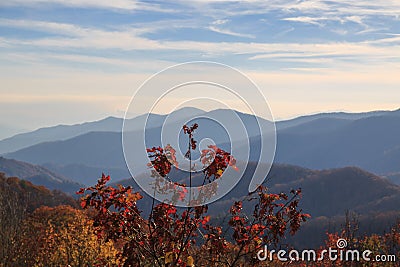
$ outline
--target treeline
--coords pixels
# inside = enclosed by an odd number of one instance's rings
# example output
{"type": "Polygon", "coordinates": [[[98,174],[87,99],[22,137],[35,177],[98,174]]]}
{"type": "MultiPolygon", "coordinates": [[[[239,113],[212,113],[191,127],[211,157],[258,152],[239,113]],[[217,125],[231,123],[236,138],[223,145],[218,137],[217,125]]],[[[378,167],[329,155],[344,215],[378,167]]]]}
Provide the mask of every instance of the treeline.
{"type": "MultiPolygon", "coordinates": [[[[72,198],[59,192],[53,192],[16,178],[7,178],[1,175],[0,180],[0,218],[1,266],[329,266],[372,266],[365,262],[324,261],[320,262],[279,262],[275,255],[273,262],[264,262],[257,260],[256,253],[267,244],[272,248],[292,249],[284,246],[286,237],[297,232],[303,222],[308,216],[297,209],[299,193],[277,195],[268,193],[267,188],[262,188],[245,200],[254,203],[252,212],[243,210],[242,202],[234,202],[223,223],[226,227],[213,224],[205,206],[179,210],[170,205],[155,203],[150,216],[145,218],[135,204],[141,200],[141,196],[128,187],[113,188],[107,185],[109,177],[103,176],[95,186],[80,190],[83,196],[79,204],[72,198]]],[[[329,247],[335,248],[339,237],[347,240],[349,248],[372,251],[372,255],[396,255],[400,260],[400,222],[393,226],[391,230],[382,235],[359,235],[357,220],[349,215],[341,230],[327,234],[325,246],[315,248],[319,251],[329,247]]],[[[398,262],[374,263],[374,266],[397,266],[398,262]]]]}

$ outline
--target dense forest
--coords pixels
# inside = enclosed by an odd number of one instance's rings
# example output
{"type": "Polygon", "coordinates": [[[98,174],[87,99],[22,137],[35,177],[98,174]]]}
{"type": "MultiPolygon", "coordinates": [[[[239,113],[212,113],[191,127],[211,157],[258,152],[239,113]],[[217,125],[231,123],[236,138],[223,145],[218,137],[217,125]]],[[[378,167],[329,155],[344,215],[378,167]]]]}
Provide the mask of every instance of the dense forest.
{"type": "MultiPolygon", "coordinates": [[[[284,249],[285,237],[296,233],[302,221],[309,216],[297,210],[296,203],[301,200],[297,192],[292,196],[270,194],[263,187],[252,198],[256,221],[250,218],[240,202],[233,203],[231,209],[227,211],[226,224],[216,225],[214,220],[208,216],[206,207],[187,209],[178,209],[168,204],[155,204],[151,217],[143,217],[135,202],[140,202],[142,196],[128,187],[121,186],[117,188],[106,185],[110,177],[103,176],[95,186],[83,189],[81,193],[86,192],[79,203],[63,193],[49,190],[14,177],[7,178],[1,173],[0,182],[0,218],[1,266],[289,266],[275,259],[269,265],[256,259],[255,254],[267,243],[284,249]]],[[[400,222],[393,226],[391,230],[382,235],[358,235],[358,221],[349,215],[341,230],[333,233],[327,233],[325,245],[314,249],[318,251],[335,245],[339,238],[345,238],[352,248],[361,250],[370,249],[374,255],[380,254],[400,256],[400,222]]],[[[366,263],[354,263],[324,261],[315,263],[299,262],[292,262],[290,266],[371,266],[366,263]]],[[[396,266],[397,262],[374,263],[374,266],[396,266]]]]}

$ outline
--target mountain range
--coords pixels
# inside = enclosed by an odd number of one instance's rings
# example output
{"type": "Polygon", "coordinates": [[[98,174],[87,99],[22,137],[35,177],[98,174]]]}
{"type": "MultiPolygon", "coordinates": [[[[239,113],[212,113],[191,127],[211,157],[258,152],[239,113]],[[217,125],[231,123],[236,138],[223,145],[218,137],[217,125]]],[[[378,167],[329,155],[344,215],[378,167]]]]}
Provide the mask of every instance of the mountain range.
{"type": "MultiPolygon", "coordinates": [[[[325,216],[330,217],[344,214],[347,210],[351,210],[361,214],[367,214],[376,212],[399,211],[400,195],[400,186],[392,183],[387,179],[378,176],[356,167],[350,167],[322,170],[314,170],[286,164],[274,164],[264,183],[272,193],[289,192],[293,189],[302,188],[302,193],[301,208],[306,212],[313,214],[314,217],[325,216]]],[[[248,185],[257,165],[256,163],[249,163],[242,178],[234,188],[226,195],[216,202],[210,205],[210,213],[216,215],[229,209],[229,204],[248,195],[248,185]]],[[[188,176],[186,172],[180,171],[176,171],[171,174],[175,181],[188,184],[188,176]]],[[[121,184],[125,186],[131,186],[135,189],[141,191],[133,179],[127,179],[118,181],[112,180],[114,185],[121,184]]],[[[147,210],[149,206],[146,202],[150,202],[152,199],[143,193],[145,197],[142,203],[143,210],[147,210]]],[[[202,172],[192,175],[192,184],[196,184],[195,180],[203,180],[202,172]]],[[[240,162],[237,167],[242,168],[240,162]]]]}
{"type": "MultiPolygon", "coordinates": [[[[362,113],[324,113],[301,117],[285,121],[276,121],[277,135],[277,147],[275,161],[279,163],[296,165],[313,169],[324,169],[356,166],[366,170],[389,178],[394,182],[399,182],[400,166],[400,110],[394,111],[378,111],[362,113]]],[[[19,135],[0,141],[0,149],[5,157],[19,160],[43,166],[83,184],[93,184],[101,171],[109,172],[116,179],[122,179],[130,176],[124,160],[121,134],[122,120],[114,117],[95,122],[68,126],[59,126],[41,129],[36,131],[19,135]],[[25,148],[15,149],[21,146],[25,148]]],[[[258,130],[256,117],[248,114],[236,112],[245,126],[250,138],[250,161],[258,161],[260,141],[263,137],[258,130]]],[[[208,112],[192,108],[186,108],[174,112],[173,121],[168,124],[180,128],[182,124],[197,116],[222,118],[232,111],[224,110],[216,110],[208,112]]],[[[229,150],[228,138],[221,128],[213,125],[211,121],[199,119],[199,128],[195,138],[199,140],[209,136],[222,148],[229,150]]],[[[146,130],[146,143],[150,146],[156,146],[160,144],[160,135],[167,116],[150,114],[146,130]]],[[[147,114],[128,120],[126,129],[135,138],[141,138],[143,131],[138,128],[143,127],[147,114]]],[[[261,118],[259,122],[269,127],[270,122],[261,118]]],[[[241,147],[235,157],[242,159],[241,147]]],[[[137,162],[145,166],[147,162],[137,162]]]]}
{"type": "MultiPolygon", "coordinates": [[[[92,132],[121,132],[124,121],[124,119],[115,117],[108,117],[100,120],[71,125],[57,125],[57,126],[41,128],[34,131],[18,134],[4,139],[0,141],[0,154],[4,154],[25,148],[34,145],[45,142],[49,142],[70,139],[77,136],[92,132]]],[[[163,123],[167,116],[168,115],[150,114],[145,114],[131,119],[125,120],[125,126],[127,131],[134,131],[143,130],[140,128],[147,119],[147,128],[161,127],[163,123]]],[[[180,113],[173,117],[180,120],[184,120],[205,112],[195,108],[186,108],[174,113],[180,113]]]]}
{"type": "Polygon", "coordinates": [[[400,116],[400,109],[392,111],[385,111],[381,110],[377,111],[364,112],[356,113],[340,112],[320,113],[309,115],[300,116],[289,120],[278,121],[277,126],[278,129],[282,129],[292,127],[319,119],[323,118],[328,119],[333,119],[356,120],[371,117],[378,116],[395,115],[400,116]]]}
{"type": "Polygon", "coordinates": [[[69,195],[57,190],[50,190],[43,186],[39,186],[27,181],[14,176],[8,177],[3,173],[0,172],[0,205],[4,205],[1,201],[7,202],[12,201],[13,203],[6,206],[6,208],[14,207],[12,205],[17,205],[18,212],[26,209],[26,211],[31,212],[42,206],[47,206],[52,207],[60,205],[68,205],[76,208],[79,206],[78,201],[69,195]]]}
{"type": "MultiPolygon", "coordinates": [[[[303,194],[298,206],[305,212],[311,214],[312,218],[303,226],[300,231],[290,242],[301,248],[318,247],[324,243],[326,230],[337,231],[344,225],[346,212],[350,212],[360,220],[360,233],[381,233],[388,229],[400,216],[400,186],[392,183],[387,179],[375,175],[355,167],[349,167],[325,170],[313,170],[285,164],[274,164],[266,179],[265,183],[270,193],[288,193],[293,189],[301,188],[303,194]]],[[[225,196],[219,200],[209,205],[208,211],[212,218],[219,218],[223,221],[230,207],[235,201],[245,199],[248,195],[247,188],[255,168],[256,163],[250,163],[243,177],[235,187],[225,196]]],[[[121,184],[125,186],[131,186],[143,194],[144,198],[137,203],[139,208],[147,215],[152,202],[151,198],[140,190],[133,179],[119,180],[111,185],[121,184]]],[[[187,182],[187,174],[177,171],[173,176],[180,182],[187,182]]],[[[251,215],[253,202],[243,201],[243,209],[251,215]]],[[[193,175],[193,180],[202,179],[201,174],[193,175]]]]}
{"type": "Polygon", "coordinates": [[[47,188],[51,190],[61,190],[68,193],[73,194],[83,185],[73,181],[63,176],[50,171],[42,166],[33,165],[28,163],[19,161],[12,159],[7,159],[3,157],[0,157],[0,172],[9,177],[17,177],[24,180],[28,181],[35,185],[45,186],[47,188]]]}
{"type": "MultiPolygon", "coordinates": [[[[303,212],[309,213],[312,217],[304,224],[297,235],[289,238],[285,241],[300,248],[318,247],[324,243],[326,230],[333,232],[339,230],[345,221],[345,214],[349,212],[359,220],[360,224],[359,232],[368,234],[375,233],[381,234],[388,229],[400,216],[399,206],[400,200],[400,186],[392,184],[388,180],[354,167],[318,171],[290,165],[274,164],[265,182],[270,193],[288,192],[292,189],[302,188],[302,194],[299,206],[303,212]]],[[[24,200],[30,212],[41,205],[53,205],[66,204],[77,207],[77,201],[60,191],[51,191],[43,186],[38,186],[28,181],[13,177],[7,178],[4,173],[0,173],[0,190],[2,196],[9,195],[24,200]]],[[[254,203],[245,200],[248,195],[247,186],[257,164],[251,162],[246,170],[243,178],[234,189],[221,199],[209,205],[209,213],[214,223],[224,224],[226,214],[233,203],[238,200],[243,200],[243,210],[250,213],[254,203]]],[[[140,210],[147,216],[152,202],[151,198],[140,190],[132,178],[119,181],[113,180],[112,187],[120,184],[133,186],[134,191],[140,191],[144,197],[137,203],[140,210]]],[[[177,170],[174,174],[180,182],[187,180],[187,174],[177,170]]],[[[10,168],[21,169],[23,163],[14,164],[12,160],[1,160],[9,162],[10,168]]],[[[201,179],[201,173],[197,173],[192,179],[201,179]]]]}
{"type": "Polygon", "coordinates": [[[373,172],[382,174],[400,171],[400,116],[391,114],[390,115],[369,117],[351,121],[319,119],[315,121],[302,125],[296,126],[295,129],[285,129],[278,134],[278,147],[276,155],[276,161],[298,165],[316,169],[343,167],[344,166],[357,166],[373,172]],[[326,124],[330,126],[322,126],[326,124]]]}
{"type": "MultiPolygon", "coordinates": [[[[400,199],[400,110],[359,113],[323,113],[276,122],[277,136],[277,147],[274,164],[264,183],[272,193],[288,192],[292,189],[302,188],[300,207],[303,211],[312,215],[312,219],[304,225],[296,237],[289,241],[298,248],[319,246],[325,238],[324,233],[328,230],[337,231],[344,222],[344,216],[347,211],[355,212],[360,220],[360,231],[383,233],[400,215],[399,205],[400,199]]],[[[85,185],[94,185],[102,172],[111,175],[113,184],[133,185],[134,189],[139,190],[127,169],[123,153],[121,132],[123,119],[110,117],[103,120],[75,125],[67,125],[45,128],[12,137],[0,141],[0,150],[3,155],[0,159],[0,171],[9,176],[17,176],[34,184],[43,185],[51,189],[58,189],[72,194],[85,185]]],[[[171,118],[165,115],[149,114],[126,120],[125,125],[130,137],[142,140],[144,122],[148,119],[146,127],[146,146],[156,146],[161,144],[161,131],[167,127],[181,127],[186,123],[199,122],[199,127],[194,138],[198,140],[208,137],[213,139],[217,145],[226,150],[230,148],[229,138],[222,127],[204,118],[211,117],[222,119],[233,112],[228,110],[216,110],[208,112],[192,108],[186,108],[175,112],[171,118]],[[202,118],[195,120],[191,119],[198,116],[202,118]]],[[[266,164],[258,161],[261,142],[267,133],[260,133],[257,123],[257,118],[248,114],[236,112],[246,128],[249,136],[250,159],[243,177],[235,188],[221,199],[209,205],[209,212],[213,218],[222,219],[233,202],[246,197],[249,182],[257,164],[266,164]]],[[[235,140],[239,146],[234,156],[238,159],[238,168],[244,168],[242,150],[246,149],[244,140],[235,140]]],[[[148,213],[152,199],[143,192],[144,198],[138,204],[143,213],[148,213]]],[[[171,172],[178,182],[187,182],[187,174],[180,171],[171,172]]],[[[258,119],[266,128],[271,127],[271,121],[258,119]]],[[[244,208],[248,210],[251,204],[244,202],[244,208]]],[[[193,179],[201,179],[198,173],[193,179]]],[[[138,162],[146,168],[145,162],[138,162]]],[[[185,144],[179,141],[179,145],[185,144]]]]}

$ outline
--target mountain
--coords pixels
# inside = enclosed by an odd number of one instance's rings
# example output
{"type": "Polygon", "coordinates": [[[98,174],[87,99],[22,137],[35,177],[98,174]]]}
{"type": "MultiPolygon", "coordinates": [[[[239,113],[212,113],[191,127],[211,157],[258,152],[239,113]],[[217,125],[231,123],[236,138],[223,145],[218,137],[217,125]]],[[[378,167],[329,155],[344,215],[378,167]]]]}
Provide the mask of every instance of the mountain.
{"type": "MultiPolygon", "coordinates": [[[[4,173],[0,173],[0,200],[2,196],[16,199],[14,200],[19,202],[19,204],[26,205],[27,211],[30,212],[41,206],[48,206],[52,207],[60,205],[69,205],[76,208],[79,206],[76,200],[70,196],[60,191],[56,190],[51,191],[47,187],[35,185],[29,181],[24,180],[16,177],[7,177],[4,173]]],[[[17,207],[23,209],[25,207],[17,207]]]]}
{"type": "MultiPolygon", "coordinates": [[[[120,132],[113,132],[102,131],[98,132],[90,132],[66,140],[62,140],[45,142],[27,147],[14,152],[5,154],[6,157],[41,165],[46,166],[73,179],[73,180],[81,183],[90,184],[94,183],[96,178],[101,172],[91,178],[82,177],[87,174],[93,174],[94,170],[110,171],[120,179],[128,177],[128,172],[123,154],[122,143],[122,136],[120,132]],[[76,172],[71,175],[71,171],[61,166],[67,166],[77,168],[83,173],[76,172]]],[[[200,114],[203,111],[191,108],[183,108],[169,115],[166,126],[153,127],[146,130],[146,143],[148,147],[161,145],[161,133],[167,129],[178,129],[178,132],[184,123],[188,122],[189,118],[200,115],[202,117],[195,120],[201,126],[196,132],[196,139],[201,140],[204,138],[211,138],[217,143],[221,143],[226,142],[230,138],[218,122],[235,118],[226,114],[237,116],[241,118],[251,135],[255,135],[260,134],[255,117],[250,115],[238,112],[233,113],[228,110],[217,110],[200,114]]],[[[128,131],[131,140],[142,140],[143,130],[128,131]]],[[[163,123],[167,117],[152,116],[149,122],[150,125],[157,125],[157,123],[163,123]]],[[[134,162],[146,169],[146,163],[137,155],[133,155],[134,162]]],[[[239,132],[238,128],[243,127],[230,121],[224,123],[229,123],[232,127],[232,132],[239,132]]],[[[271,122],[259,118],[259,122],[267,126],[271,127],[271,122]]],[[[145,115],[135,118],[136,122],[138,121],[142,123],[147,119],[145,115]]],[[[181,147],[186,147],[186,139],[182,138],[179,141],[181,147]]]]}
{"type": "MultiPolygon", "coordinates": [[[[84,134],[91,132],[120,132],[123,124],[123,118],[108,117],[101,120],[72,125],[60,125],[49,127],[41,128],[31,132],[22,133],[2,140],[0,135],[0,154],[10,153],[39,143],[63,140],[69,139],[84,134]]],[[[393,115],[400,116],[400,110],[394,111],[376,111],[361,113],[346,113],[342,112],[330,113],[323,113],[298,117],[298,118],[276,122],[277,129],[281,130],[293,127],[319,119],[328,119],[351,120],[384,115],[393,115]]],[[[147,120],[147,128],[161,127],[166,119],[168,115],[148,114],[144,114],[125,121],[126,130],[131,131],[138,131],[147,120]]],[[[229,110],[215,110],[207,113],[201,109],[186,107],[173,112],[169,115],[174,118],[172,122],[184,123],[192,117],[202,115],[206,116],[212,115],[223,119],[229,110]]],[[[260,134],[257,130],[255,117],[240,112],[236,112],[246,125],[252,127],[247,127],[251,136],[260,134]]],[[[4,132],[3,137],[10,136],[13,131],[9,132],[7,127],[4,132]]],[[[266,122],[263,118],[258,118],[262,123],[266,122]]],[[[0,134],[4,131],[0,126],[0,134]]]]}
{"type": "MultiPolygon", "coordinates": [[[[366,214],[371,212],[400,211],[398,204],[400,201],[400,186],[392,184],[389,180],[380,177],[355,167],[348,167],[335,169],[319,170],[312,170],[294,166],[275,164],[272,168],[266,180],[266,184],[269,188],[271,192],[277,193],[282,192],[288,192],[292,189],[302,188],[302,195],[301,208],[314,216],[325,216],[329,217],[344,214],[346,210],[351,210],[362,214],[366,214]]],[[[246,188],[245,184],[248,184],[248,178],[244,177],[231,193],[234,196],[246,194],[246,188]]],[[[252,172],[251,167],[248,173],[252,172]]]]}
{"type": "MultiPolygon", "coordinates": [[[[108,117],[102,120],[73,125],[60,125],[52,127],[41,128],[32,132],[19,134],[9,138],[0,141],[0,154],[5,154],[13,152],[42,143],[57,141],[61,141],[69,139],[92,132],[122,132],[123,118],[108,117]]],[[[228,117],[233,117],[226,114],[237,114],[243,121],[249,130],[251,136],[261,134],[258,130],[256,117],[239,112],[232,113],[230,110],[216,110],[208,112],[195,108],[185,107],[166,115],[150,114],[146,114],[130,119],[125,120],[124,130],[129,132],[142,131],[145,124],[147,130],[158,127],[160,132],[165,122],[174,127],[178,126],[179,128],[189,120],[194,117],[203,116],[202,122],[206,129],[210,124],[212,127],[217,123],[205,118],[210,117],[215,120],[222,121],[228,117]]],[[[259,118],[261,123],[271,124],[263,119],[259,118]]],[[[240,125],[235,126],[240,128],[240,125]]]]}
{"type": "MultiPolygon", "coordinates": [[[[108,117],[98,121],[88,122],[72,125],[57,125],[57,126],[41,128],[31,132],[18,134],[0,141],[0,154],[3,154],[16,151],[39,143],[63,140],[69,139],[81,135],[91,132],[122,132],[122,127],[124,122],[122,118],[108,117]]],[[[148,114],[125,120],[125,129],[129,131],[141,131],[147,119],[147,128],[161,127],[168,115],[148,114]]],[[[172,113],[173,117],[178,120],[185,120],[199,114],[205,113],[204,111],[196,108],[183,108],[172,113]]]]}
{"type": "MultiPolygon", "coordinates": [[[[368,171],[393,178],[387,174],[400,172],[400,110],[395,111],[384,111],[356,114],[337,113],[316,115],[298,118],[304,123],[297,123],[293,126],[280,127],[278,121],[277,144],[275,162],[279,163],[297,165],[312,169],[338,168],[348,166],[357,166],[368,171]]],[[[92,175],[98,170],[98,176],[101,170],[105,170],[113,174],[118,180],[127,177],[128,172],[123,154],[121,133],[103,131],[86,133],[66,140],[53,141],[37,144],[5,155],[6,157],[46,166],[53,166],[53,170],[77,181],[90,184],[95,182],[94,175],[92,180],[85,175],[92,175]],[[62,166],[69,166],[76,170],[70,171],[62,166]]],[[[228,113],[233,114],[227,110],[217,110],[203,113],[199,110],[183,109],[176,112],[167,118],[173,119],[163,127],[155,127],[146,129],[146,147],[161,145],[161,132],[170,127],[179,129],[184,121],[193,116],[188,113],[199,114],[202,118],[196,120],[200,125],[195,137],[199,141],[207,137],[212,138],[216,144],[226,150],[230,149],[229,137],[224,129],[216,122],[205,118],[212,117],[221,120],[225,119],[227,124],[235,131],[239,131],[240,126],[236,126],[234,122],[226,119],[228,113]]],[[[255,117],[248,114],[235,112],[243,121],[250,137],[250,161],[258,161],[261,138],[255,117]]],[[[142,140],[142,130],[128,132],[131,140],[142,140]]],[[[145,168],[146,160],[133,153],[133,159],[136,164],[145,168]]],[[[245,160],[243,157],[247,148],[244,144],[236,152],[236,157],[240,160],[245,160]]],[[[165,121],[166,117],[154,116],[150,121],[151,126],[165,121]]],[[[186,139],[180,137],[178,143],[181,148],[185,146],[186,139]]],[[[270,125],[269,121],[260,119],[261,123],[266,127],[270,125]]],[[[134,119],[145,121],[147,116],[143,116],[134,119]]]]}
{"type": "Polygon", "coordinates": [[[122,150],[121,139],[121,134],[116,132],[90,132],[67,140],[42,143],[7,154],[7,157],[36,164],[52,163],[57,164],[68,164],[79,163],[91,166],[101,166],[106,167],[110,166],[117,167],[125,166],[122,150]]]}
{"type": "MultiPolygon", "coordinates": [[[[110,117],[101,120],[72,125],[60,125],[49,127],[41,128],[31,132],[22,133],[2,140],[0,134],[0,154],[10,153],[39,143],[63,140],[69,139],[84,134],[91,132],[121,132],[123,122],[123,118],[110,117]]],[[[141,128],[147,120],[147,129],[152,128],[161,127],[168,116],[174,118],[168,122],[183,124],[189,119],[195,116],[214,116],[217,118],[223,118],[231,111],[222,109],[206,112],[201,109],[186,107],[173,112],[169,115],[147,114],[141,115],[125,121],[125,126],[127,131],[135,131],[142,130],[141,128]]],[[[349,121],[363,118],[386,115],[400,116],[400,109],[393,111],[376,111],[361,113],[346,113],[342,112],[330,113],[323,113],[298,117],[298,118],[276,122],[277,129],[281,130],[297,126],[320,119],[333,119],[328,122],[335,120],[349,121]]],[[[247,114],[236,111],[237,115],[243,120],[251,136],[260,134],[257,130],[255,117],[247,114]]],[[[10,136],[14,130],[10,132],[8,128],[0,127],[0,132],[5,137],[10,136]]],[[[263,123],[267,122],[263,118],[258,118],[263,123]]]]}
{"type": "Polygon", "coordinates": [[[70,179],[79,183],[81,183],[87,186],[93,185],[98,176],[102,174],[102,173],[106,173],[112,177],[116,179],[120,180],[127,177],[130,177],[130,173],[126,167],[117,168],[105,167],[98,166],[98,167],[89,166],[79,163],[67,164],[63,165],[52,163],[49,163],[41,165],[51,171],[69,178],[70,179]]]}
{"type": "MultiPolygon", "coordinates": [[[[324,132],[315,127],[316,131],[305,133],[305,134],[300,131],[288,131],[291,129],[286,129],[278,134],[276,158],[276,162],[298,165],[315,169],[333,168],[347,166],[356,166],[377,173],[382,173],[395,172],[400,170],[400,116],[377,116],[356,120],[349,123],[342,123],[335,128],[324,132]]],[[[312,123],[309,127],[314,128],[312,123]]]]}
{"type": "MultiPolygon", "coordinates": [[[[289,164],[301,166],[312,169],[316,169],[337,168],[349,166],[357,166],[368,171],[376,173],[388,177],[398,183],[399,180],[388,174],[400,172],[400,130],[400,111],[386,112],[385,115],[379,115],[358,119],[319,118],[300,124],[282,129],[277,131],[277,141],[275,157],[275,162],[285,164],[289,164]]],[[[261,140],[266,141],[259,136],[254,136],[249,138],[250,152],[250,161],[258,161],[260,150],[261,140]]],[[[247,151],[247,145],[243,142],[239,147],[236,157],[241,160],[245,160],[243,151],[247,151]]],[[[229,147],[229,143],[219,144],[222,148],[229,147]]],[[[268,146],[268,142],[263,144],[268,146]]]]}
{"type": "Polygon", "coordinates": [[[398,173],[390,173],[384,176],[383,177],[391,181],[395,184],[400,185],[400,172],[398,173]]]}
{"type": "Polygon", "coordinates": [[[400,109],[392,111],[375,111],[356,113],[338,112],[324,113],[320,113],[316,114],[297,117],[293,119],[278,121],[277,124],[277,129],[281,130],[284,129],[296,126],[319,119],[328,119],[351,120],[356,120],[369,117],[390,115],[393,116],[400,116],[400,109]]]}
{"type": "Polygon", "coordinates": [[[26,131],[27,130],[20,129],[16,127],[5,125],[0,125],[0,140],[7,138],[11,136],[13,136],[18,133],[26,131]]]}
{"type": "Polygon", "coordinates": [[[60,125],[52,127],[41,128],[31,132],[23,133],[5,139],[0,141],[0,153],[4,154],[5,153],[14,151],[30,146],[40,143],[45,142],[68,139],[88,132],[95,131],[114,131],[122,128],[122,119],[113,117],[109,117],[102,120],[93,122],[88,122],[80,124],[72,125],[60,125]]]}
{"type": "Polygon", "coordinates": [[[19,178],[30,182],[36,185],[44,186],[52,190],[54,189],[73,194],[83,185],[78,183],[71,181],[64,177],[54,173],[41,166],[37,166],[27,163],[11,159],[7,159],[3,157],[0,157],[0,172],[10,177],[19,177],[19,178]]]}
{"type": "MultiPolygon", "coordinates": [[[[331,132],[350,124],[355,120],[349,119],[323,117],[319,118],[289,127],[284,127],[278,130],[278,134],[290,134],[294,133],[299,135],[303,135],[314,134],[319,133],[319,134],[331,132]]],[[[279,122],[276,124],[279,125],[279,122]]]]}
{"type": "MultiPolygon", "coordinates": [[[[335,169],[319,170],[313,170],[291,165],[281,164],[274,164],[266,179],[265,184],[272,193],[288,192],[292,189],[302,188],[302,194],[301,207],[305,212],[309,213],[314,217],[323,216],[330,217],[342,215],[348,210],[351,210],[361,214],[366,214],[377,212],[400,211],[400,186],[393,184],[387,179],[375,175],[355,167],[348,167],[335,169]]],[[[210,205],[210,213],[217,215],[222,212],[228,211],[230,205],[236,200],[241,199],[248,195],[248,185],[254,172],[256,164],[250,163],[239,183],[224,197],[210,205]]],[[[171,174],[171,177],[175,177],[174,181],[185,182],[188,184],[187,177],[187,173],[181,172],[171,174]]],[[[138,187],[132,178],[114,182],[114,185],[121,184],[125,186],[130,185],[137,190],[138,187]]],[[[146,194],[142,206],[145,211],[149,207],[146,202],[151,200],[146,194]]],[[[192,179],[197,179],[202,180],[202,175],[196,174],[192,179]]],[[[239,168],[243,168],[239,162],[239,168]]]]}
{"type": "MultiPolygon", "coordinates": [[[[392,184],[389,180],[357,168],[351,167],[323,170],[313,170],[290,165],[274,164],[264,184],[269,188],[269,193],[278,193],[282,192],[289,193],[291,189],[302,188],[302,197],[298,206],[305,212],[311,214],[312,218],[302,226],[299,233],[293,238],[288,238],[289,242],[300,248],[319,247],[326,239],[326,231],[336,232],[344,225],[346,212],[352,212],[360,222],[360,234],[373,233],[382,234],[392,226],[400,216],[400,186],[392,184]]],[[[248,195],[247,188],[256,165],[252,162],[246,170],[244,176],[231,192],[216,202],[209,204],[209,214],[214,218],[224,218],[233,202],[243,199],[248,195]]],[[[113,186],[120,184],[125,186],[129,185],[143,194],[144,198],[137,203],[141,210],[147,215],[151,206],[151,198],[140,190],[132,178],[120,181],[113,182],[113,186]]],[[[242,207],[250,214],[253,203],[244,201],[242,207]]],[[[185,181],[187,174],[179,173],[173,176],[180,182],[185,181]]],[[[193,180],[202,179],[201,175],[194,175],[193,180]]]]}
{"type": "MultiPolygon", "coordinates": [[[[400,207],[396,204],[400,203],[400,186],[395,185],[387,180],[358,168],[352,167],[333,169],[318,171],[310,171],[301,177],[294,180],[285,182],[277,181],[271,186],[271,190],[276,192],[287,191],[291,188],[302,188],[303,197],[301,206],[304,210],[309,211],[316,216],[327,216],[340,215],[344,214],[346,210],[351,210],[361,214],[367,214],[373,212],[400,211],[400,207]]],[[[278,177],[287,171],[284,166],[271,171],[271,175],[278,177]]]]}

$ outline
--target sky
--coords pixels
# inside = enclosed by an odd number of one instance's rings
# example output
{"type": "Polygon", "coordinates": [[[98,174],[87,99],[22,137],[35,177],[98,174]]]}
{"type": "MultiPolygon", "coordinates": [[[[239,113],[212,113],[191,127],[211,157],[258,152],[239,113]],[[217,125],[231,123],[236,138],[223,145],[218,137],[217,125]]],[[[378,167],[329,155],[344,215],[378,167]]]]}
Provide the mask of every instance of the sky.
{"type": "MultiPolygon", "coordinates": [[[[211,61],[229,65],[241,71],[255,82],[266,97],[275,119],[280,120],[311,113],[335,111],[357,112],[375,110],[392,110],[400,108],[400,0],[342,0],[338,1],[260,0],[229,1],[215,0],[190,1],[82,0],[9,0],[0,2],[0,129],[34,129],[39,127],[96,120],[109,116],[123,116],[132,96],[139,86],[154,73],[175,64],[191,61],[211,61]]],[[[174,105],[166,103],[163,112],[168,112],[174,105]]],[[[133,116],[146,111],[138,109],[133,116]]]]}

